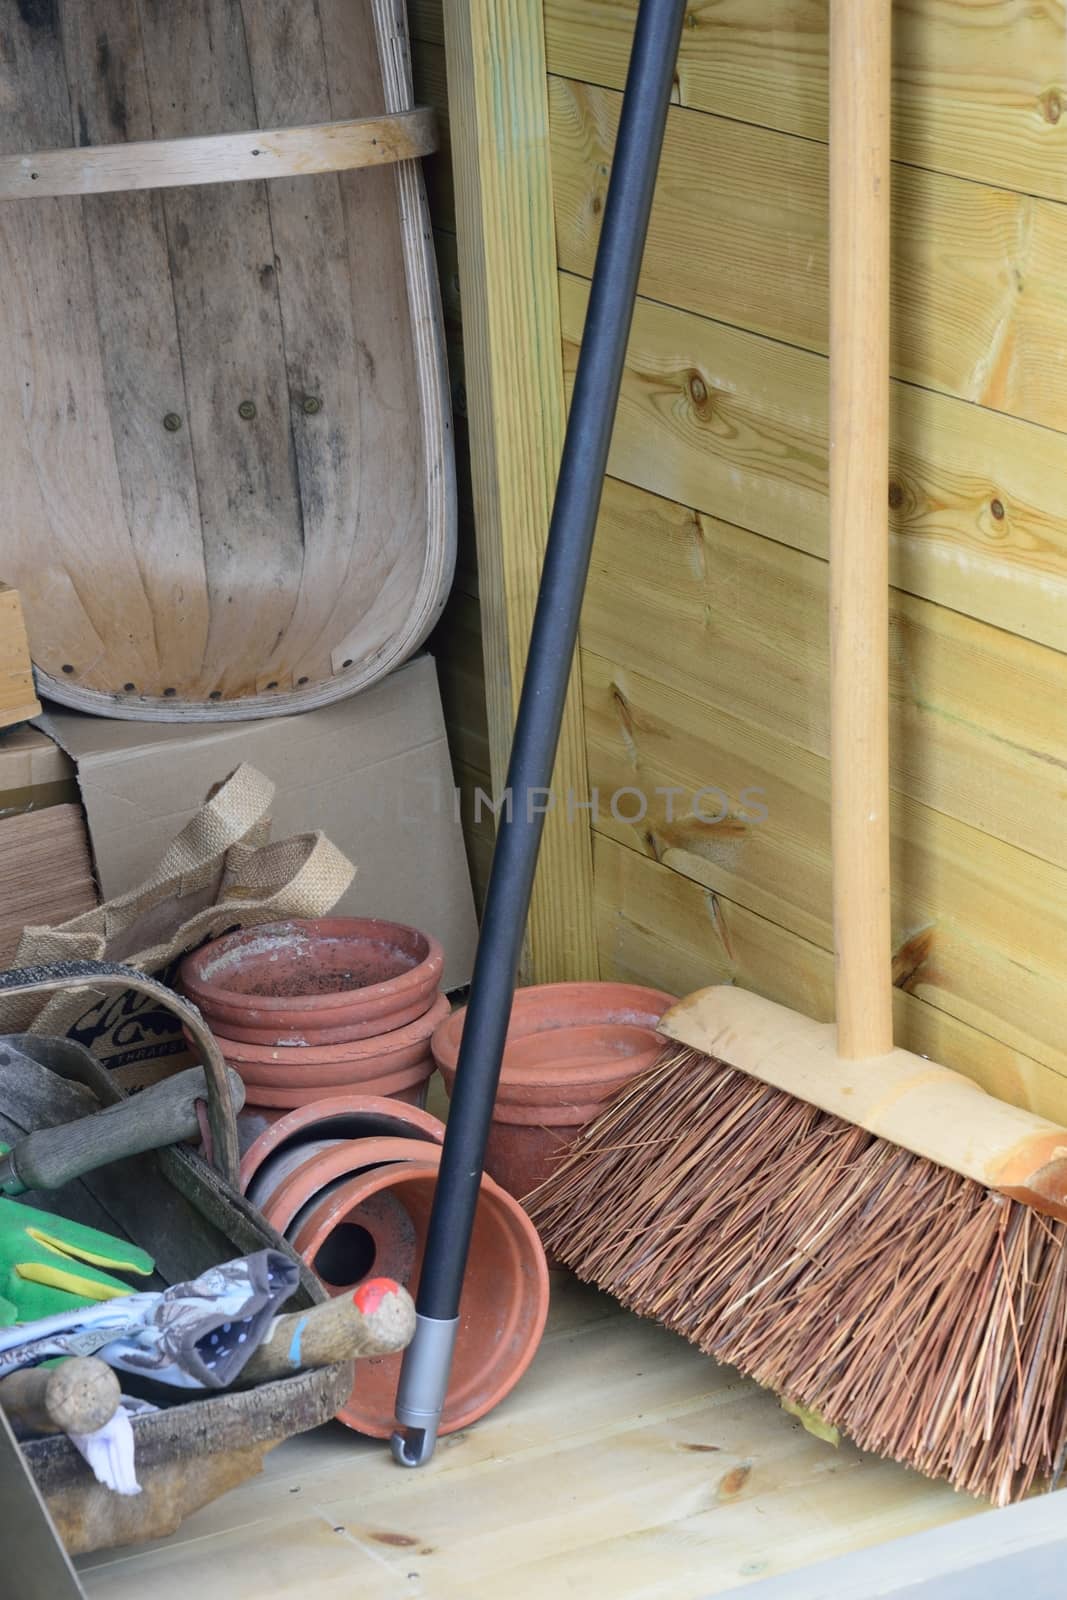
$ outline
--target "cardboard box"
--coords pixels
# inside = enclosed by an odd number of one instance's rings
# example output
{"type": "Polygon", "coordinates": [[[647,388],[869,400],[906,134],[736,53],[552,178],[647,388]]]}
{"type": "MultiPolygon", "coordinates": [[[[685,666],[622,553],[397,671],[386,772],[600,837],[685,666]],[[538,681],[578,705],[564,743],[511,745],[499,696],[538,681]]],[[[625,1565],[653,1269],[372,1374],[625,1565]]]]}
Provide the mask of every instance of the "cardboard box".
{"type": "Polygon", "coordinates": [[[0,818],[0,970],[13,966],[23,929],[27,926],[50,926],[61,924],[94,908],[98,902],[91,865],[89,839],[80,805],[58,804],[0,818]]]}
{"type": "Polygon", "coordinates": [[[101,895],[108,899],[145,881],[169,844],[217,783],[246,761],[270,777],[278,788],[271,811],[273,839],[320,828],[358,866],[355,881],[337,908],[337,914],[374,916],[409,923],[437,936],[445,949],[445,987],[456,988],[470,981],[476,938],[475,914],[434,663],[424,654],[361,694],[329,706],[291,716],[238,723],[148,723],[107,719],[50,708],[39,724],[72,758],[86,812],[101,895]]]}
{"type": "Polygon", "coordinates": [[[73,762],[41,729],[23,725],[0,732],[0,817],[76,802],[79,797],[73,762]]]}

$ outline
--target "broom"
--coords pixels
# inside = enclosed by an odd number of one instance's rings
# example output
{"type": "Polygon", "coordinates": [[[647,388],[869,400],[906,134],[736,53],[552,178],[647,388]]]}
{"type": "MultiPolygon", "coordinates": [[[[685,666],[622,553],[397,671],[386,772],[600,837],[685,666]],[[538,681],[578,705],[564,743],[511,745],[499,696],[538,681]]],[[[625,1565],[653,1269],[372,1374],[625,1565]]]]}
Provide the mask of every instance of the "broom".
{"type": "Polygon", "coordinates": [[[1000,1505],[1057,1476],[1067,1448],[1067,1131],[989,1096],[966,1077],[892,1045],[888,797],[888,555],[887,551],[890,0],[831,0],[831,737],[836,1029],[729,985],[705,989],[672,1008],[659,1027],[676,1045],[591,1126],[528,1205],[547,1248],[581,1276],[850,1435],[859,1444],[1000,1505]]]}

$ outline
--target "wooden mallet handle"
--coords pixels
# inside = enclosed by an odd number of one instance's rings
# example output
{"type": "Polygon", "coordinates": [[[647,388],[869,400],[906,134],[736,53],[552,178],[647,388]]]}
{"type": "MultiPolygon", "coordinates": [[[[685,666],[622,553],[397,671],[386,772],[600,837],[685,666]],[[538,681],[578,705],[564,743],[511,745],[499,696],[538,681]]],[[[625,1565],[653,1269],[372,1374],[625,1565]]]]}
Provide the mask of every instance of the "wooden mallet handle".
{"type": "Polygon", "coordinates": [[[242,1381],[259,1382],[282,1378],[300,1370],[325,1366],[336,1362],[400,1352],[410,1343],[415,1327],[415,1307],[407,1290],[391,1279],[377,1278],[302,1312],[286,1314],[276,1318],[269,1333],[242,1371],[242,1381]]]}
{"type": "MultiPolygon", "coordinates": [[[[69,1124],[38,1129],[19,1141],[0,1166],[0,1191],[13,1196],[35,1188],[53,1190],[114,1161],[193,1138],[199,1130],[197,1103],[207,1099],[208,1087],[204,1068],[198,1066],[168,1078],[136,1095],[69,1124]]],[[[226,1068],[226,1081],[235,1114],[243,1107],[245,1093],[242,1081],[232,1068],[226,1068]]]]}
{"type": "Polygon", "coordinates": [[[120,1382],[109,1365],[94,1357],[73,1357],[52,1368],[27,1368],[0,1378],[0,1404],[11,1420],[38,1433],[93,1433],[110,1421],[120,1406],[121,1396],[120,1382]]]}

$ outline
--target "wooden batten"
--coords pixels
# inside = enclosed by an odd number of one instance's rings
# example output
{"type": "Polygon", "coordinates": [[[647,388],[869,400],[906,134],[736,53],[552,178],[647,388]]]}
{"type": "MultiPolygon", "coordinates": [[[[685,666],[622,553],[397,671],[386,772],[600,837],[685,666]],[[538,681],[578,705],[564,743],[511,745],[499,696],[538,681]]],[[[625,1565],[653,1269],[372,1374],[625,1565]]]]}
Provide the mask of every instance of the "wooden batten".
{"type": "Polygon", "coordinates": [[[352,170],[410,160],[432,153],[436,146],[432,111],[424,107],[407,112],[307,126],[222,134],[0,156],[0,200],[97,194],[300,176],[352,170]]]}
{"type": "Polygon", "coordinates": [[[700,990],[669,1011],[658,1026],[672,1040],[730,1065],[767,1084],[950,1170],[1025,1202],[1045,1214],[1067,1220],[1067,1129],[985,1094],[972,1079],[900,1048],[863,1062],[838,1057],[835,1029],[741,989],[724,986],[700,990]]]}
{"type": "MultiPolygon", "coordinates": [[[[444,11],[448,89],[474,505],[476,514],[489,739],[494,786],[502,792],[563,435],[564,407],[553,228],[542,10],[540,0],[454,0],[444,11]],[[500,63],[507,63],[507,95],[501,95],[500,63]]],[[[577,668],[564,717],[554,779],[558,802],[547,818],[528,926],[526,977],[542,981],[588,977],[595,968],[589,824],[568,817],[567,794],[585,795],[585,745],[577,668]]]]}
{"type": "Polygon", "coordinates": [[[40,714],[41,708],[35,693],[29,645],[19,596],[16,590],[0,581],[0,729],[29,719],[40,714]]]}

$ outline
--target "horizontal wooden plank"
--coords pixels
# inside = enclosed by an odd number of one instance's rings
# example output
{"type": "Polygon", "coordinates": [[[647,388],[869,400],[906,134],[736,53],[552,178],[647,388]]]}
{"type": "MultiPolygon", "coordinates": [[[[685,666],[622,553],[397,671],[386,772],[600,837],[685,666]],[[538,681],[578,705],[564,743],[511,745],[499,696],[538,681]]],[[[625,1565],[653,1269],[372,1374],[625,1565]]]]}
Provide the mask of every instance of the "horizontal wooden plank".
{"type": "MultiPolygon", "coordinates": [[[[635,311],[609,469],[628,482],[812,553],[825,556],[827,531],[827,365],[826,358],[642,299],[635,311]]],[[[903,383],[893,383],[890,512],[893,581],[899,588],[1067,651],[1067,478],[1064,439],[1048,430],[903,383]]],[[[560,292],[567,382],[572,383],[588,292],[586,281],[563,273],[560,292]]]]}
{"type": "MultiPolygon", "coordinates": [[[[586,650],[583,667],[590,782],[598,793],[595,827],[829,952],[832,948],[829,760],[586,650]]],[[[1067,1076],[1067,1046],[1063,1026],[1063,996],[1067,989],[1067,868],[1041,860],[897,793],[891,804],[894,980],[900,988],[1067,1076]]]]}
{"type": "Polygon", "coordinates": [[[422,107],[407,112],[303,126],[151,141],[139,141],[0,156],[0,200],[87,195],[299,176],[367,168],[430,155],[437,147],[433,110],[422,107]]]}
{"type": "MultiPolygon", "coordinates": [[[[893,169],[892,359],[895,376],[1049,427],[1067,429],[1067,206],[898,164],[893,169]]],[[[641,292],[650,298],[812,350],[825,351],[828,337],[828,164],[825,144],[675,107],[669,114],[656,198],[642,270],[641,292]]],[[[560,265],[587,277],[592,271],[622,96],[594,86],[552,77],[550,84],[554,192],[560,265]]]]}
{"type": "Polygon", "coordinates": [[[535,1600],[571,1593],[602,1600],[683,1600],[817,1561],[978,1512],[979,1505],[892,1463],[861,1454],[846,1441],[833,1450],[783,1412],[776,1397],[649,1320],[635,1318],[567,1273],[554,1274],[548,1327],[529,1373],[508,1399],[479,1424],[441,1446],[432,1472],[406,1475],[384,1470],[382,1449],[331,1428],[292,1438],[268,1455],[263,1472],[219,1499],[159,1545],[99,1553],[79,1562],[80,1576],[93,1600],[174,1600],[195,1585],[198,1600],[272,1600],[298,1590],[302,1600],[395,1600],[406,1592],[446,1600],[535,1600]]]}
{"type": "MultiPolygon", "coordinates": [[[[820,560],[608,479],[581,628],[584,647],[704,702],[712,719],[721,710],[824,757],[828,754],[827,566],[820,560]]],[[[891,595],[891,778],[897,791],[1030,853],[1067,867],[1067,663],[1060,654],[895,590],[891,595]]]]}
{"type": "MultiPolygon", "coordinates": [[[[734,982],[822,1021],[832,1020],[833,958],[827,951],[750,910],[599,833],[594,833],[595,904],[602,979],[649,983],[681,995],[715,982],[734,982]]],[[[894,996],[894,1019],[897,1043],[967,1074],[995,1096],[1060,1121],[1067,1117],[1067,1082],[1059,1073],[898,988],[894,996]]]]}
{"type": "MultiPolygon", "coordinates": [[[[1019,0],[899,0],[894,9],[893,140],[897,160],[1058,199],[1067,199],[1067,19],[1062,3],[1024,4],[1019,0]]],[[[827,138],[828,48],[826,0],[693,0],[689,7],[677,67],[679,100],[686,106],[820,140],[827,138]]],[[[546,45],[550,72],[620,89],[624,82],[637,0],[545,0],[546,45]]],[[[442,0],[415,0],[422,36],[429,37],[442,0]]]]}

